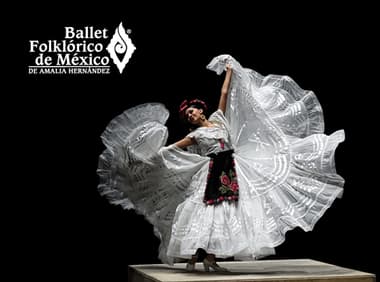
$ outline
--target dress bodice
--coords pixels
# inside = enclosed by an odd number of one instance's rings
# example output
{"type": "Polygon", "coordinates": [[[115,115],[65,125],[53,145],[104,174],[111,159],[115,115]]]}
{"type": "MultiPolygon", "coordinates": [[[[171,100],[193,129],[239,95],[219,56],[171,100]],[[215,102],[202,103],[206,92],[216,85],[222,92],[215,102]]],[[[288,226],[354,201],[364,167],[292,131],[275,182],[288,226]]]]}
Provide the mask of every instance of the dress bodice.
{"type": "Polygon", "coordinates": [[[188,151],[192,153],[196,153],[202,156],[205,156],[210,154],[228,150],[232,149],[229,133],[229,127],[227,122],[221,110],[218,110],[210,116],[209,121],[213,123],[213,127],[200,127],[195,130],[187,135],[187,137],[194,138],[196,142],[196,144],[188,147],[188,151]]]}

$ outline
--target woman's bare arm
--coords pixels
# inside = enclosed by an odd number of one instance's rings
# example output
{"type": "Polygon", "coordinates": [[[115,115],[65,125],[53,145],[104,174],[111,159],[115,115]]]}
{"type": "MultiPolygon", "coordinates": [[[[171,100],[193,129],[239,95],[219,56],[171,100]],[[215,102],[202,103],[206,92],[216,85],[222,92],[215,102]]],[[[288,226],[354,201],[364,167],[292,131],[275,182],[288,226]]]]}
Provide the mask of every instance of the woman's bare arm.
{"type": "Polygon", "coordinates": [[[218,109],[222,110],[223,113],[225,113],[227,101],[228,91],[229,90],[232,73],[232,69],[230,65],[225,66],[227,67],[225,78],[222,86],[220,99],[219,102],[218,109]]]}
{"type": "Polygon", "coordinates": [[[178,147],[182,149],[183,149],[191,145],[195,144],[195,140],[194,138],[186,137],[180,140],[175,143],[174,144],[178,147]]]}

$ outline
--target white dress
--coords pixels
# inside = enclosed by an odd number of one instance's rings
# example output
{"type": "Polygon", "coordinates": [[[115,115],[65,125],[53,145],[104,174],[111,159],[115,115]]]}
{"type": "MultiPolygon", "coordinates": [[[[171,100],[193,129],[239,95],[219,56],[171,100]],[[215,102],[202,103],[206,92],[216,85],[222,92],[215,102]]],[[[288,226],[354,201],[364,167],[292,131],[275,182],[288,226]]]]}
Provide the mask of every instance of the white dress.
{"type": "Polygon", "coordinates": [[[233,256],[237,259],[250,260],[273,254],[274,248],[284,241],[286,232],[298,226],[306,231],[310,231],[336,198],[342,195],[344,179],[336,173],[334,155],[337,145],[344,140],[344,131],[340,130],[328,136],[324,134],[323,110],[313,92],[302,90],[290,77],[273,75],[264,77],[250,69],[244,68],[230,55],[222,55],[214,58],[207,67],[220,75],[228,62],[232,65],[233,72],[225,116],[219,109],[208,118],[215,123],[215,127],[197,129],[190,134],[198,143],[185,151],[173,145],[165,146],[168,133],[165,123],[169,115],[165,107],[158,103],[143,104],[127,110],[111,121],[102,135],[106,149],[99,158],[98,173],[100,177],[99,191],[114,204],[119,204],[128,209],[134,209],[145,217],[154,226],[155,234],[161,239],[159,258],[166,263],[173,263],[178,258],[190,258],[199,247],[222,258],[233,256]],[[239,190],[239,199],[235,202],[224,201],[216,205],[206,205],[203,200],[206,185],[210,159],[207,154],[233,149],[239,190]]]}

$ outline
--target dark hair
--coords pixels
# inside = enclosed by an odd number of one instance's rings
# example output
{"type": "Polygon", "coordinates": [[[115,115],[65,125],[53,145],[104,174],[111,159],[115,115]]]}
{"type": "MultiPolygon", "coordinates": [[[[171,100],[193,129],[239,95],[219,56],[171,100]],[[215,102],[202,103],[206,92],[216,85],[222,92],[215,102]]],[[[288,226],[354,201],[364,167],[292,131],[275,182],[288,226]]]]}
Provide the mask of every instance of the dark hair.
{"type": "Polygon", "coordinates": [[[192,107],[203,110],[203,114],[206,114],[207,108],[207,104],[203,101],[199,99],[193,99],[189,101],[188,100],[184,100],[180,105],[179,110],[179,115],[181,120],[189,127],[190,131],[195,129],[197,126],[190,123],[188,121],[185,114],[187,109],[191,107],[192,107]]]}
{"type": "Polygon", "coordinates": [[[185,119],[185,114],[187,109],[191,107],[194,107],[198,109],[202,109],[204,113],[207,111],[207,106],[205,102],[199,99],[194,99],[189,102],[187,101],[189,100],[184,100],[180,105],[179,110],[179,114],[181,119],[185,119]]]}

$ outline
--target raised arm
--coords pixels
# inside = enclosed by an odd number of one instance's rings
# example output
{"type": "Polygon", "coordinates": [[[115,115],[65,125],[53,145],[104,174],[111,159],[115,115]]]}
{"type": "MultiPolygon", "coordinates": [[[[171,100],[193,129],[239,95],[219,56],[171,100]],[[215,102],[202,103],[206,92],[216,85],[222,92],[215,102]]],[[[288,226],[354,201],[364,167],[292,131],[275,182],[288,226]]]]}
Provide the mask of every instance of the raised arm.
{"type": "Polygon", "coordinates": [[[230,65],[227,65],[226,68],[227,68],[225,78],[222,86],[220,99],[219,102],[218,109],[222,110],[223,113],[225,113],[227,101],[228,93],[229,90],[232,73],[232,69],[230,65]]]}

